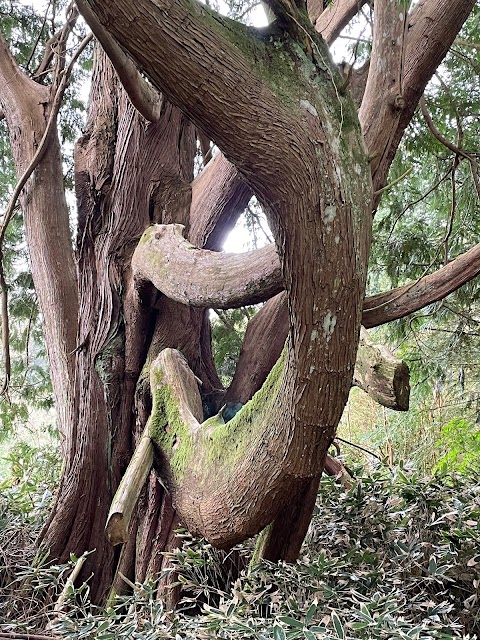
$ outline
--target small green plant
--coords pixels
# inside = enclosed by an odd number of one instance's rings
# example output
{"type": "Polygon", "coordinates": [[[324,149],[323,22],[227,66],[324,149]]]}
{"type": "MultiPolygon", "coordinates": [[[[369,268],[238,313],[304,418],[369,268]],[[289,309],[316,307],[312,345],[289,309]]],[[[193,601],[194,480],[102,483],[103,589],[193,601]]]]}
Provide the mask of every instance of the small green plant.
{"type": "MultiPolygon", "coordinates": [[[[59,476],[59,460],[58,453],[50,448],[37,449],[24,442],[20,442],[12,448],[6,458],[9,470],[9,476],[0,483],[0,620],[15,620],[16,629],[36,630],[44,619],[38,615],[39,604],[46,601],[62,581],[58,576],[67,567],[55,567],[48,563],[45,552],[35,550],[35,541],[48,513],[52,498],[59,476]]],[[[6,622],[7,627],[0,625],[3,630],[9,630],[13,627],[6,622]]]]}
{"type": "MultiPolygon", "coordinates": [[[[226,570],[226,557],[204,541],[196,540],[182,531],[182,549],[170,554],[171,572],[185,594],[175,612],[167,612],[156,599],[156,584],[136,585],[131,596],[119,598],[104,611],[72,602],[64,617],[55,625],[55,634],[72,640],[91,639],[194,640],[216,639],[235,640],[330,640],[473,639],[480,626],[478,587],[480,583],[480,488],[472,478],[450,476],[447,482],[439,479],[423,480],[416,473],[400,468],[390,472],[384,470],[358,476],[353,487],[347,491],[327,478],[322,480],[317,507],[300,560],[295,564],[262,562],[235,577],[226,570]]],[[[250,550],[242,546],[235,550],[247,567],[250,550]]]]}
{"type": "Polygon", "coordinates": [[[441,434],[436,444],[436,446],[444,452],[433,469],[435,473],[445,474],[455,472],[466,474],[478,473],[480,470],[480,428],[462,419],[456,418],[444,425],[441,430],[441,434]]]}

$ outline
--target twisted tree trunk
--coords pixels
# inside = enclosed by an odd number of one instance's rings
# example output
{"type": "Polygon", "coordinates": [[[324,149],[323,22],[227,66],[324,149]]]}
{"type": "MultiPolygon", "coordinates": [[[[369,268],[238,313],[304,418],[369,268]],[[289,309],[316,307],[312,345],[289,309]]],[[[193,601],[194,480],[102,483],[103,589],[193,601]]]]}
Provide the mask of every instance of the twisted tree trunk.
{"type": "MultiPolygon", "coordinates": [[[[61,160],[55,135],[23,198],[32,270],[45,321],[45,332],[66,454],[61,486],[43,540],[59,560],[95,547],[84,573],[95,572],[91,595],[99,600],[111,583],[117,566],[127,575],[141,579],[163,567],[162,551],[175,543],[175,529],[180,521],[224,548],[272,523],[262,545],[265,557],[295,559],[308,523],[320,472],[353,380],[361,318],[369,327],[433,300],[431,279],[363,304],[372,215],[372,178],[377,193],[384,185],[392,158],[427,83],[474,4],[474,0],[423,0],[406,16],[403,1],[374,3],[378,21],[365,87],[358,87],[362,130],[348,88],[299,3],[270,0],[277,21],[266,30],[251,29],[221,17],[203,5],[186,1],[79,0],[79,7],[113,63],[129,100],[105,55],[97,53],[88,123],[76,153],[76,183],[79,211],[75,271],[61,177],[61,160]],[[158,224],[182,223],[188,240],[200,248],[216,249],[254,191],[268,215],[277,245],[259,256],[270,265],[243,300],[244,278],[232,278],[227,305],[266,298],[284,288],[284,297],[269,302],[255,321],[272,350],[249,350],[249,336],[228,398],[250,400],[263,382],[263,388],[230,423],[218,416],[203,422],[201,396],[225,397],[212,360],[207,306],[225,296],[223,258],[215,257],[215,276],[203,283],[198,262],[167,291],[158,268],[168,271],[172,263],[151,255],[159,250],[158,224]],[[103,530],[112,498],[142,433],[140,461],[148,467],[151,454],[166,491],[151,472],[136,511],[131,504],[111,541],[126,540],[119,559],[107,543],[103,530]],[[192,184],[196,127],[225,154],[214,158],[192,184]],[[132,256],[138,244],[141,278],[133,277],[132,256]],[[275,361],[288,334],[287,348],[275,367],[275,361]]],[[[52,92],[23,76],[2,40],[0,53],[1,103],[7,117],[18,174],[32,156],[51,108],[52,92]]],[[[335,0],[315,23],[330,41],[363,2],[335,0]]],[[[468,262],[441,274],[443,292],[475,272],[476,250],[468,262]]],[[[383,371],[391,387],[374,390],[383,401],[405,405],[405,393],[393,392],[397,363],[383,371]]],[[[358,367],[355,381],[372,391],[371,369],[358,367]]],[[[365,342],[362,348],[379,357],[379,352],[365,342]]],[[[324,4],[311,2],[316,17],[324,4]]],[[[248,272],[244,259],[237,259],[239,269],[248,272]]]]}

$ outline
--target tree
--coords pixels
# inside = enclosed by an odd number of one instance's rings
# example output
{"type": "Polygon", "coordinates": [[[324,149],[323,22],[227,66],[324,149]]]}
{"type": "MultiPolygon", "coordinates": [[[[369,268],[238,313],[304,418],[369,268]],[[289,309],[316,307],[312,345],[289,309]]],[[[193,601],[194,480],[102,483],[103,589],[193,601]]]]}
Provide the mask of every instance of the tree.
{"type": "MultiPolygon", "coordinates": [[[[269,0],[275,20],[267,29],[252,29],[187,0],[123,2],[80,0],[76,4],[104,50],[96,47],[88,120],[75,152],[75,184],[78,212],[75,253],[72,248],[56,125],[57,111],[75,58],[65,67],[66,40],[77,18],[75,9],[47,49],[48,87],[20,68],[4,38],[0,42],[1,103],[8,127],[18,177],[31,170],[20,196],[33,277],[41,308],[65,461],[56,503],[42,536],[53,558],[96,548],[84,570],[94,572],[92,594],[99,599],[114,579],[115,568],[140,579],[159,570],[180,522],[223,549],[266,528],[258,551],[267,559],[296,559],[308,524],[321,472],[355,373],[359,384],[373,385],[356,356],[361,322],[369,328],[402,316],[448,294],[478,274],[479,245],[425,278],[364,301],[372,221],[395,153],[426,86],[475,5],[474,0],[423,0],[409,10],[405,0],[376,1],[371,58],[363,73],[341,75],[326,47],[366,2],[336,0],[324,9],[323,3],[304,4],[269,0]],[[212,360],[208,307],[227,308],[270,299],[249,326],[233,382],[225,394],[212,360]],[[217,255],[224,237],[254,192],[267,214],[276,246],[237,257],[217,255]],[[202,399],[219,410],[225,401],[248,401],[264,382],[262,390],[228,423],[220,413],[203,423],[202,399]],[[192,180],[197,138],[205,151],[213,140],[221,152],[192,180]],[[107,526],[111,541],[124,543],[119,558],[103,536],[112,497],[120,484],[107,526]],[[132,518],[133,502],[148,477],[147,487],[132,518]],[[135,444],[138,449],[121,484],[135,444]]],[[[389,370],[390,400],[404,393],[405,377],[394,364],[389,370]]]]}

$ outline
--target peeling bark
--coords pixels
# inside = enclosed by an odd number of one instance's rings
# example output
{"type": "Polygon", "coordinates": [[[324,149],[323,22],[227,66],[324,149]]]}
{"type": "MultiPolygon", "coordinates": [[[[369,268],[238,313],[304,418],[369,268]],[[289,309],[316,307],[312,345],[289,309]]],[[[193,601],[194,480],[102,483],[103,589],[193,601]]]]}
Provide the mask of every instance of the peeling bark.
{"type": "MultiPolygon", "coordinates": [[[[352,151],[363,178],[342,186],[342,153],[332,135],[337,120],[318,94],[307,91],[302,79],[296,76],[296,83],[281,88],[291,99],[285,103],[285,93],[279,98],[279,88],[266,73],[266,45],[252,36],[252,32],[215,15],[203,7],[196,7],[188,40],[188,56],[175,32],[189,17],[191,7],[180,1],[166,7],[160,1],[154,7],[144,0],[132,7],[126,2],[120,8],[109,2],[90,1],[90,5],[100,21],[125,47],[156,86],[164,91],[224,152],[256,193],[268,214],[280,257],[288,301],[291,338],[282,407],[293,419],[296,436],[318,430],[316,461],[310,468],[309,481],[319,470],[329,439],[333,434],[351,379],[358,326],[367,250],[369,222],[353,205],[362,202],[363,212],[368,210],[365,186],[367,182],[362,151],[349,145],[349,167],[352,163],[352,151]],[[294,104],[301,104],[309,114],[300,127],[294,104]],[[228,69],[209,53],[221,49],[229,63],[228,69]],[[320,212],[320,227],[308,226],[311,212],[320,212]],[[340,175],[339,191],[331,167],[340,175]],[[299,201],[291,201],[291,193],[303,194],[299,201]],[[141,36],[147,33],[151,39],[145,47],[141,36]],[[282,151],[274,158],[271,154],[272,147],[282,151]],[[353,186],[360,189],[356,196],[349,192],[353,186]],[[306,166],[309,182],[302,180],[306,166]],[[202,100],[198,100],[198,86],[201,86],[202,100]],[[341,263],[345,273],[340,276],[338,268],[341,263]],[[283,133],[278,137],[272,123],[283,133]],[[322,125],[315,120],[320,111],[322,125]],[[357,235],[349,235],[353,225],[357,235]],[[308,140],[301,135],[308,129],[308,140]],[[347,204],[345,194],[352,198],[347,204]],[[320,246],[325,253],[317,254],[320,246]],[[322,190],[316,190],[321,180],[322,190]]],[[[206,531],[209,527],[200,513],[194,514],[181,506],[185,482],[170,483],[175,503],[193,531],[206,531]]],[[[300,43],[303,38],[301,20],[290,25],[288,11],[296,9],[275,2],[274,9],[281,18],[290,37],[300,43]]],[[[289,501],[286,483],[292,490],[295,482],[278,481],[284,493],[276,509],[289,501]]],[[[307,51],[313,47],[316,57],[322,46],[307,34],[307,51]]],[[[250,529],[251,522],[237,521],[239,535],[250,529]]],[[[297,51],[292,57],[299,69],[305,62],[297,51]]],[[[216,519],[225,520],[226,514],[209,512],[216,519]]],[[[219,545],[230,539],[225,531],[225,539],[219,534],[219,545]]],[[[299,451],[309,451],[305,439],[299,451]]],[[[275,52],[269,51],[268,60],[275,59],[275,52]]],[[[348,120],[355,121],[348,106],[348,120]]],[[[273,478],[265,486],[277,486],[273,478]]],[[[304,488],[307,477],[296,489],[304,488]]],[[[335,71],[330,67],[331,79],[335,78],[335,71]]],[[[334,79],[335,96],[340,99],[334,79]]]]}
{"type": "MultiPolygon", "coordinates": [[[[82,0],[81,7],[108,51],[132,99],[152,123],[148,124],[132,109],[106,61],[96,61],[95,86],[87,130],[77,149],[77,189],[80,206],[78,244],[80,312],[77,326],[76,285],[62,194],[39,249],[33,223],[28,241],[42,308],[54,386],[68,442],[68,455],[55,509],[43,539],[59,560],[96,546],[93,597],[98,599],[112,581],[114,556],[104,543],[103,528],[110,499],[130,458],[132,434],[143,427],[154,400],[149,425],[155,444],[155,462],[174,504],[152,473],[140,505],[143,517],[129,524],[145,546],[136,554],[131,542],[120,561],[142,577],[163,567],[162,550],[175,543],[174,528],[180,521],[220,546],[229,546],[272,522],[275,535],[265,546],[265,554],[293,559],[300,546],[319,475],[352,381],[361,316],[371,223],[371,181],[354,107],[321,39],[316,37],[295,4],[271,1],[283,24],[266,32],[239,25],[187,0],[124,0],[82,0]],[[231,422],[223,424],[220,415],[203,424],[197,378],[206,392],[220,385],[211,359],[207,313],[156,294],[150,286],[134,287],[130,262],[138,238],[151,223],[183,223],[192,242],[214,249],[253,190],[268,214],[278,253],[285,294],[265,306],[274,314],[262,320],[271,332],[281,322],[284,337],[289,330],[288,348],[261,391],[231,422]],[[226,154],[212,161],[194,183],[192,199],[191,175],[195,129],[169,102],[157,100],[160,89],[226,154]],[[60,246],[68,253],[66,264],[47,262],[57,258],[60,246]],[[54,275],[47,281],[41,274],[42,259],[54,275]],[[52,226],[59,232],[57,247],[52,241],[52,226]],[[149,80],[142,82],[137,65],[149,80]],[[213,187],[215,172],[222,179],[213,187]],[[131,413],[136,398],[137,417],[131,413]],[[285,303],[284,316],[276,312],[285,303]]],[[[403,68],[398,72],[398,46],[394,45],[386,86],[374,77],[372,67],[362,107],[364,132],[378,115],[372,101],[379,97],[385,135],[374,162],[375,189],[383,187],[394,152],[424,87],[474,3],[470,0],[424,0],[412,11],[403,68]],[[391,88],[392,68],[403,84],[401,114],[380,102],[391,88]]],[[[27,160],[48,112],[49,91],[21,76],[6,48],[0,49],[0,75],[9,80],[0,99],[10,127],[17,167],[27,160]],[[15,152],[15,135],[29,153],[15,152]]],[[[37,205],[42,211],[39,228],[46,230],[45,202],[60,186],[61,165],[57,147],[51,145],[52,163],[43,162],[24,195],[25,220],[37,205]]],[[[381,310],[384,317],[417,303],[425,279],[365,306],[364,318],[381,310]]],[[[338,0],[327,9],[336,22],[321,29],[328,40],[362,3],[338,0]]],[[[372,373],[364,369],[356,376],[362,385],[372,388],[372,373]]],[[[242,388],[258,385],[262,376],[256,370],[242,388]]],[[[459,278],[458,263],[442,276],[459,278]]],[[[433,276],[422,296],[432,298],[433,276]]],[[[394,362],[384,377],[395,379],[394,362]]],[[[268,345],[277,348],[280,332],[268,345]]],[[[375,44],[377,62],[383,45],[375,44]]],[[[378,15],[389,5],[379,3],[378,15]]],[[[191,292],[182,301],[192,303],[191,292]]]]}
{"type": "Polygon", "coordinates": [[[80,292],[79,345],[77,356],[78,413],[72,441],[72,455],[66,461],[52,518],[42,539],[55,558],[64,559],[85,549],[96,548],[96,554],[87,560],[85,572],[96,569],[91,589],[93,599],[100,599],[111,584],[114,570],[112,551],[105,537],[104,527],[112,496],[131,457],[135,418],[133,411],[135,387],[145,361],[156,315],[149,306],[147,292],[138,293],[131,285],[130,261],[135,245],[146,227],[155,219],[160,220],[164,210],[186,222],[190,203],[189,187],[195,148],[194,129],[172,106],[165,103],[159,121],[148,125],[130,104],[104,54],[97,52],[87,128],[76,149],[76,186],[79,209],[79,227],[77,253],[80,292]]]}

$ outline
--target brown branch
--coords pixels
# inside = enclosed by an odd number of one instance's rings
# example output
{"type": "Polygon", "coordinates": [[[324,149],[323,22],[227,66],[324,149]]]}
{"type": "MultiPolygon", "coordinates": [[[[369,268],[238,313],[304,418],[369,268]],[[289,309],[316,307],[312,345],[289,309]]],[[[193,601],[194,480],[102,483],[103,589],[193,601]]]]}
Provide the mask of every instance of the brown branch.
{"type": "MultiPolygon", "coordinates": [[[[153,3],[148,0],[119,4],[112,1],[81,0],[79,8],[83,15],[85,4],[89,6],[97,21],[122,45],[157,88],[165,93],[211,139],[240,170],[253,189],[265,199],[267,193],[281,190],[265,176],[272,174],[295,177],[295,191],[299,188],[298,181],[304,178],[301,168],[295,170],[294,166],[305,165],[305,150],[310,150],[307,136],[298,125],[300,114],[293,113],[265,83],[260,84],[254,70],[258,63],[248,50],[240,51],[231,38],[230,21],[202,5],[195,5],[194,29],[188,29],[189,50],[185,48],[183,40],[171,35],[182,25],[192,20],[192,6],[183,0],[170,3],[165,0],[153,3]],[[285,153],[279,153],[271,144],[285,148],[285,153]],[[251,149],[251,139],[257,140],[254,154],[251,149]],[[224,53],[220,59],[216,54],[219,49],[224,53]],[[224,58],[229,60],[228,69],[223,63],[224,58]],[[272,135],[264,136],[265,131],[269,131],[272,135]],[[145,46],[147,33],[149,46],[145,46]],[[130,19],[133,11],[136,19],[130,19]],[[296,152],[301,148],[302,154],[296,152]]],[[[242,37],[250,40],[255,50],[256,38],[246,26],[237,23],[235,28],[243,31],[242,37]]],[[[91,13],[84,13],[88,23],[91,13]]]]}
{"type": "Polygon", "coordinates": [[[2,343],[4,370],[4,379],[0,391],[0,396],[3,396],[6,392],[9,385],[11,374],[11,362],[9,338],[9,325],[8,302],[8,292],[5,278],[3,260],[3,248],[0,242],[0,297],[2,328],[2,343]]]}
{"type": "MultiPolygon", "coordinates": [[[[45,26],[47,22],[48,15],[51,5],[51,1],[49,1],[46,7],[43,18],[42,24],[31,50],[30,54],[26,63],[25,68],[27,71],[34,56],[41,39],[45,26]]],[[[44,51],[44,58],[48,48],[49,42],[47,42],[44,51]]]]}
{"type": "Polygon", "coordinates": [[[57,116],[61,105],[64,93],[70,79],[71,73],[78,58],[91,40],[90,34],[82,41],[70,62],[68,67],[62,74],[60,82],[55,94],[46,128],[36,152],[30,163],[17,183],[4,214],[0,228],[0,287],[2,322],[2,334],[3,356],[5,372],[5,377],[0,391],[0,395],[4,394],[7,390],[11,373],[11,363],[9,341],[8,296],[8,292],[4,274],[3,261],[3,243],[8,226],[14,214],[18,199],[25,185],[40,162],[46,150],[56,123],[57,116]]]}
{"type": "Polygon", "coordinates": [[[343,485],[346,490],[348,490],[352,488],[351,476],[341,461],[327,454],[325,461],[324,469],[324,473],[334,478],[336,482],[338,482],[343,485]]]}
{"type": "Polygon", "coordinates": [[[196,246],[217,251],[221,250],[226,237],[247,205],[252,195],[252,190],[246,183],[233,164],[229,161],[219,152],[207,165],[192,183],[192,200],[190,212],[190,220],[189,239],[196,246]]]}
{"type": "Polygon", "coordinates": [[[396,128],[403,105],[403,97],[402,80],[407,26],[408,22],[403,0],[383,0],[375,3],[375,17],[373,35],[372,52],[367,81],[359,113],[359,118],[368,152],[371,159],[372,174],[374,173],[382,158],[382,154],[389,148],[390,140],[396,128]],[[390,126],[385,127],[385,122],[389,122],[390,126]]]}
{"type": "MultiPolygon", "coordinates": [[[[225,397],[225,402],[241,402],[245,404],[261,386],[280,355],[288,332],[288,316],[286,295],[281,294],[270,300],[249,322],[234,377],[225,397]]],[[[397,358],[386,348],[372,343],[366,330],[362,328],[353,379],[353,384],[361,388],[377,402],[382,405],[395,410],[406,411],[409,405],[409,371],[407,365],[397,358]]]]}
{"type": "Polygon", "coordinates": [[[454,42],[456,44],[460,46],[463,46],[476,49],[476,50],[480,50],[480,44],[478,43],[471,42],[458,38],[456,38],[454,42]]]}
{"type": "MultiPolygon", "coordinates": [[[[261,249],[241,254],[226,254],[196,249],[182,237],[182,225],[157,225],[149,228],[136,250],[131,264],[138,280],[147,280],[166,295],[179,302],[196,306],[227,308],[239,307],[266,300],[283,289],[279,263],[274,246],[269,245],[261,249]],[[171,261],[182,266],[174,271],[166,268],[171,261]]],[[[480,243],[437,271],[401,287],[364,299],[362,323],[368,329],[405,316],[445,297],[480,274],[480,243]]],[[[288,325],[285,325],[281,340],[283,346],[288,325]]],[[[287,314],[283,301],[284,307],[280,314],[287,314]]]]}
{"type": "Polygon", "coordinates": [[[0,246],[2,245],[8,225],[13,215],[19,197],[25,185],[43,157],[53,130],[62,101],[65,90],[67,88],[74,65],[85,48],[91,40],[93,36],[87,35],[80,44],[70,62],[68,68],[64,71],[52,102],[51,110],[45,130],[36,152],[30,163],[18,181],[3,216],[2,223],[0,227],[0,246]]]}
{"type": "Polygon", "coordinates": [[[85,0],[77,0],[77,5],[95,36],[108,56],[132,104],[147,121],[155,122],[159,119],[163,103],[163,96],[147,82],[140,73],[138,68],[132,60],[121,48],[117,42],[101,24],[96,17],[85,0]]]}
{"type": "MultiPolygon", "coordinates": [[[[39,65],[32,74],[32,77],[36,79],[40,77],[49,71],[50,64],[57,48],[64,49],[64,44],[76,23],[79,13],[74,3],[71,3],[67,9],[67,21],[47,42],[44,49],[44,54],[42,60],[39,65]]],[[[38,38],[31,55],[33,58],[34,52],[42,33],[44,25],[43,25],[38,38]]]]}
{"type": "Polygon", "coordinates": [[[358,449],[374,457],[380,461],[382,460],[379,456],[368,449],[357,444],[353,443],[338,436],[336,436],[336,440],[337,440],[343,443],[358,449]]]}
{"type": "MultiPolygon", "coordinates": [[[[406,128],[410,122],[426,86],[450,48],[462,26],[475,5],[475,0],[425,0],[416,5],[408,16],[408,32],[402,78],[403,107],[399,116],[394,110],[384,119],[383,126],[391,133],[384,150],[378,152],[379,162],[373,172],[373,187],[376,192],[383,187],[386,181],[389,169],[406,128]]],[[[374,199],[374,207],[378,204],[380,196],[374,199]]],[[[378,117],[373,112],[371,118],[378,117]]],[[[363,126],[369,126],[366,121],[363,126]]]]}
{"type": "Polygon", "coordinates": [[[310,19],[315,26],[316,21],[322,13],[324,9],[324,4],[323,0],[307,0],[307,12],[310,19]]]}
{"type": "Polygon", "coordinates": [[[406,316],[428,305],[441,300],[480,274],[480,244],[477,245],[465,253],[459,256],[440,269],[416,282],[399,287],[388,292],[369,297],[364,302],[362,322],[366,328],[374,327],[406,316]]]}
{"type": "Polygon", "coordinates": [[[240,254],[219,253],[196,248],[183,238],[183,225],[154,225],[145,232],[134,253],[132,260],[132,269],[137,281],[149,281],[160,291],[175,301],[193,306],[227,308],[243,306],[245,297],[245,285],[246,281],[250,304],[264,301],[279,292],[282,288],[279,262],[274,245],[270,245],[258,250],[240,254]]]}
{"type": "Polygon", "coordinates": [[[340,33],[347,25],[350,21],[360,10],[367,0],[334,0],[321,14],[316,21],[315,26],[316,31],[320,32],[325,41],[330,45],[336,39],[340,33]]]}

